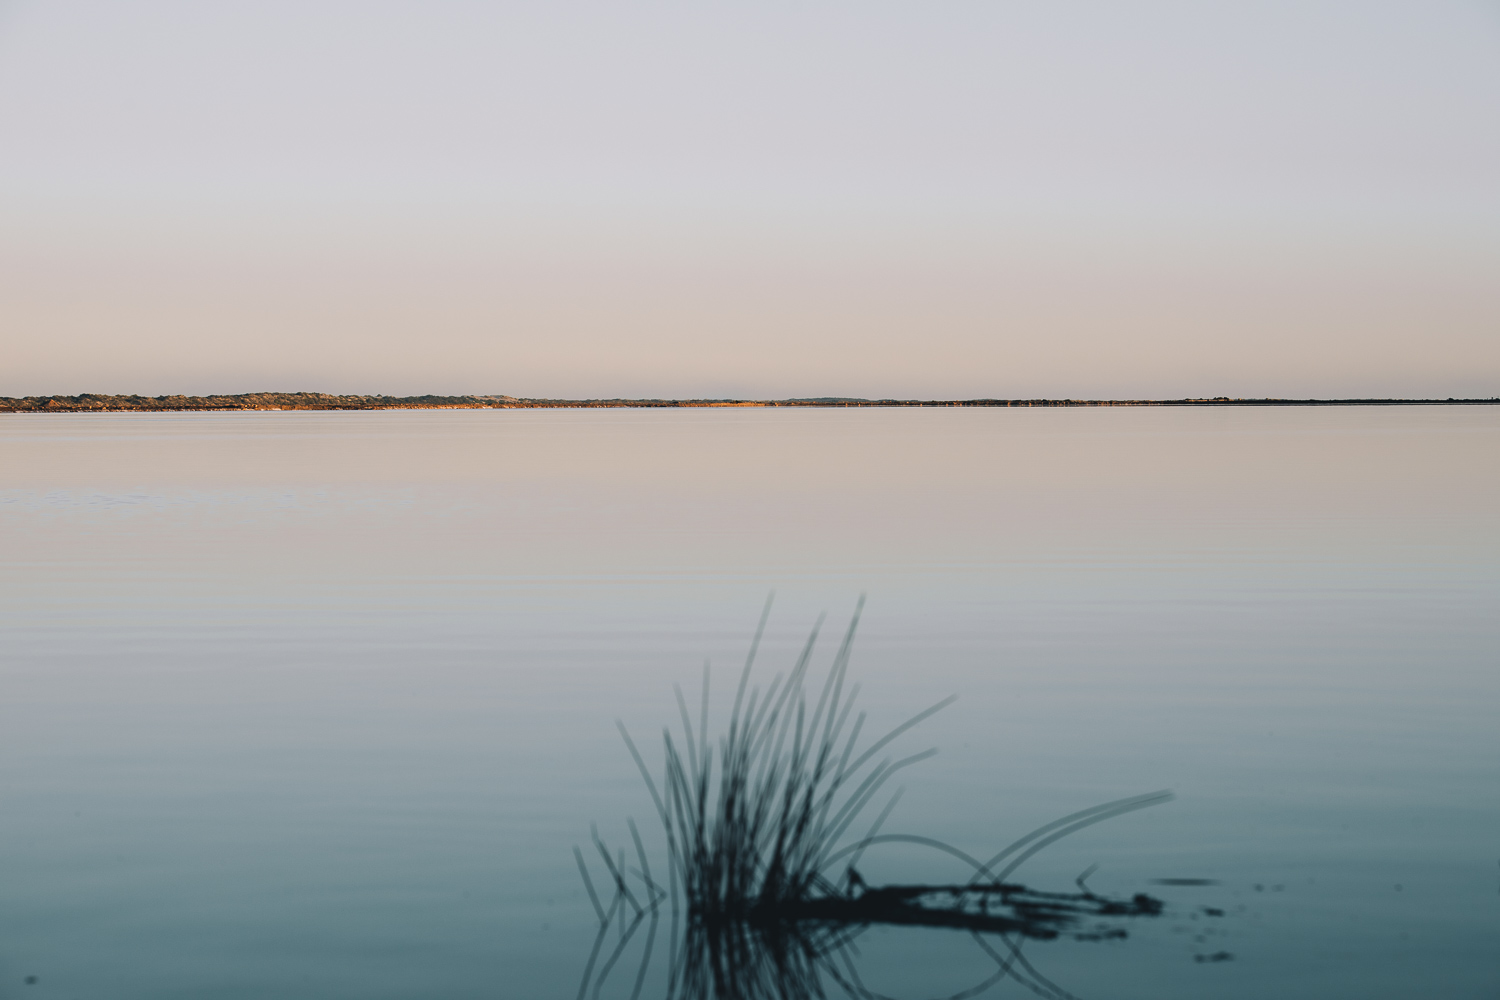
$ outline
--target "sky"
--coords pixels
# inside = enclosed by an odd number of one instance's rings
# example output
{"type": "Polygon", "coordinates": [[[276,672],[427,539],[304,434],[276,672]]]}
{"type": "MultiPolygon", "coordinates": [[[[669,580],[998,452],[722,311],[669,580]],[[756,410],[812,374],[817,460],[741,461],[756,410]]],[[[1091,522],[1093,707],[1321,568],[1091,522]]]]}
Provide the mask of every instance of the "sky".
{"type": "Polygon", "coordinates": [[[1029,3],[571,3],[0,0],[0,395],[284,391],[500,394],[559,397],[869,397],[1500,396],[1500,2],[1029,3]]]}

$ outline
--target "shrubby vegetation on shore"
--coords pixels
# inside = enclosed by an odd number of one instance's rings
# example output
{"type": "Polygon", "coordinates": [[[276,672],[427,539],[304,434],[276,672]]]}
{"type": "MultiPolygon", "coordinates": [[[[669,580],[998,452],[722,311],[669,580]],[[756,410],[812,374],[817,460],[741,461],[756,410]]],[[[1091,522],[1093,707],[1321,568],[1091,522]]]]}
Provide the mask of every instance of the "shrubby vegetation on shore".
{"type": "Polygon", "coordinates": [[[642,408],[703,407],[1047,407],[1134,406],[1262,406],[1500,404],[1500,397],[1461,399],[1259,399],[1223,397],[1156,400],[1010,399],[916,400],[819,397],[770,400],[710,399],[567,399],[521,398],[504,395],[422,395],[418,396],[340,395],[312,392],[267,392],[204,396],[168,395],[154,396],[93,394],[0,397],[0,412],[174,411],[423,409],[428,408],[642,408]]]}

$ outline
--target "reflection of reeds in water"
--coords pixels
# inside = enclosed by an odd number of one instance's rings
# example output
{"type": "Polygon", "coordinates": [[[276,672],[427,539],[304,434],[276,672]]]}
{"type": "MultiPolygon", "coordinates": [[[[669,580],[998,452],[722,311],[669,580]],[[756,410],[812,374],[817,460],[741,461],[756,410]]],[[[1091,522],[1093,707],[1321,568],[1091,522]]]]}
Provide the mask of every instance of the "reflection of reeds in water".
{"type": "Polygon", "coordinates": [[[861,837],[845,843],[850,830],[897,772],[936,753],[930,750],[895,759],[880,756],[897,738],[955,700],[945,698],[861,748],[865,713],[853,714],[859,687],[845,685],[849,656],[860,613],[857,609],[811,711],[804,686],[820,628],[815,627],[791,671],[762,690],[750,685],[752,667],[770,606],[768,601],[737,688],[726,734],[712,748],[708,736],[709,675],[706,667],[696,728],[680,688],[676,692],[682,727],[680,739],[664,731],[665,771],[660,787],[622,724],[621,733],[650,791],[667,840],[668,886],[653,879],[639,830],[628,823],[638,867],[628,869],[624,850],[613,856],[595,832],[593,840],[615,890],[607,909],[600,900],[580,850],[574,855],[602,926],[579,994],[598,993],[635,934],[649,921],[644,955],[632,995],[640,994],[663,905],[670,901],[673,920],[669,997],[738,999],[822,997],[825,979],[855,997],[878,997],[863,986],[851,956],[853,938],[873,924],[945,927],[969,931],[998,966],[983,990],[1009,975],[1048,998],[1069,995],[1040,976],[1020,952],[1025,938],[1124,936],[1118,929],[1075,930],[1082,919],[1157,914],[1161,904],[1145,894],[1123,901],[1096,896],[1079,879],[1079,894],[1041,893],[1004,881],[1024,861],[1055,840],[1099,821],[1169,799],[1168,792],[1140,796],[1085,810],[1035,830],[983,862],[930,837],[879,833],[900,795],[897,790],[861,837]],[[896,841],[930,847],[962,861],[973,871],[968,883],[867,888],[855,866],[867,847],[896,841]],[[620,942],[607,957],[602,952],[611,925],[620,927],[620,942]],[[982,938],[997,934],[999,948],[982,938]]]}

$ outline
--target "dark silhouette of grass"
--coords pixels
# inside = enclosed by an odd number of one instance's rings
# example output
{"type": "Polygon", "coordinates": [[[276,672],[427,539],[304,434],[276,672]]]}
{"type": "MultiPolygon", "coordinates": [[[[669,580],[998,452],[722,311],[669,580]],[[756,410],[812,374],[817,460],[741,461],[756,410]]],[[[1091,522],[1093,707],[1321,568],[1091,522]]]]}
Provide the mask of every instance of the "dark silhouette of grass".
{"type": "Polygon", "coordinates": [[[847,684],[849,657],[863,604],[862,597],[811,709],[806,687],[809,664],[821,630],[820,618],[790,672],[763,688],[751,685],[752,670],[771,606],[768,599],[739,680],[726,733],[712,746],[708,733],[710,674],[706,669],[696,725],[680,687],[675,688],[682,733],[663,732],[665,767],[659,785],[624,725],[616,723],[651,795],[667,841],[667,886],[653,878],[642,838],[633,820],[628,822],[638,867],[628,868],[623,848],[612,855],[596,831],[591,836],[614,890],[608,907],[601,901],[582,851],[574,847],[578,868],[601,925],[579,995],[598,992],[641,926],[650,926],[632,997],[641,991],[663,906],[670,903],[672,918],[669,997],[751,1000],[824,996],[825,979],[853,997],[877,997],[861,983],[850,953],[856,936],[873,924],[943,928],[969,932],[997,964],[995,975],[952,998],[973,996],[1009,976],[1045,998],[1071,996],[1037,972],[1021,953],[1021,942],[1069,935],[1084,941],[1126,936],[1123,929],[1100,921],[1160,914],[1162,902],[1146,894],[1115,900],[1090,892],[1081,874],[1076,893],[1041,892],[1005,880],[1025,861],[1057,840],[1106,819],[1171,800],[1168,791],[1136,796],[1083,810],[1037,828],[983,862],[933,837],[880,832],[901,794],[897,790],[861,837],[849,841],[850,830],[896,774],[937,752],[931,749],[897,758],[882,754],[894,741],[956,699],[945,698],[861,747],[866,715],[854,712],[859,686],[847,684]],[[910,843],[943,852],[973,869],[967,883],[867,887],[856,866],[865,849],[884,843],[910,843]],[[604,947],[611,926],[619,928],[619,942],[606,957],[604,947]]]}

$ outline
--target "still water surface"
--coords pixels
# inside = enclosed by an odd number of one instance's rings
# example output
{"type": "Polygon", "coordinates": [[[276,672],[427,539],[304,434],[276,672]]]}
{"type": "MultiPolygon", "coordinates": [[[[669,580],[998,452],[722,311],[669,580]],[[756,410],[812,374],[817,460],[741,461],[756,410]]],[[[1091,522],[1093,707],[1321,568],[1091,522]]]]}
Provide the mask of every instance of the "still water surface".
{"type": "MultiPolygon", "coordinates": [[[[1057,986],[1082,998],[1496,997],[1500,979],[1500,407],[1312,409],[465,411],[0,416],[0,998],[235,998],[574,997],[597,925],[570,852],[594,823],[618,845],[633,815],[658,853],[651,802],[613,726],[619,717],[659,761],[659,728],[675,721],[674,681],[695,692],[708,658],[720,718],[766,593],[778,595],[761,661],[766,677],[787,666],[821,610],[837,625],[869,594],[852,668],[875,730],[954,692],[959,702],[902,740],[905,753],[936,745],[940,755],[909,771],[889,829],[938,837],[981,857],[1054,817],[1119,797],[1169,787],[1177,801],[1098,825],[1049,847],[1014,876],[1038,888],[1066,889],[1091,864],[1094,890],[1164,898],[1167,914],[1132,924],[1127,941],[1032,943],[1027,956],[1057,986]],[[1216,885],[1162,886],[1154,879],[1205,879],[1216,885]]],[[[947,997],[990,975],[995,964],[964,934],[873,929],[859,940],[864,984],[891,997],[947,997]]],[[[891,846],[860,862],[868,882],[965,880],[943,855],[891,846]]],[[[600,996],[629,996],[641,950],[634,941],[600,996]]],[[[662,994],[659,956],[641,995],[662,994]]],[[[987,995],[1030,996],[1008,981],[987,995]]]]}

